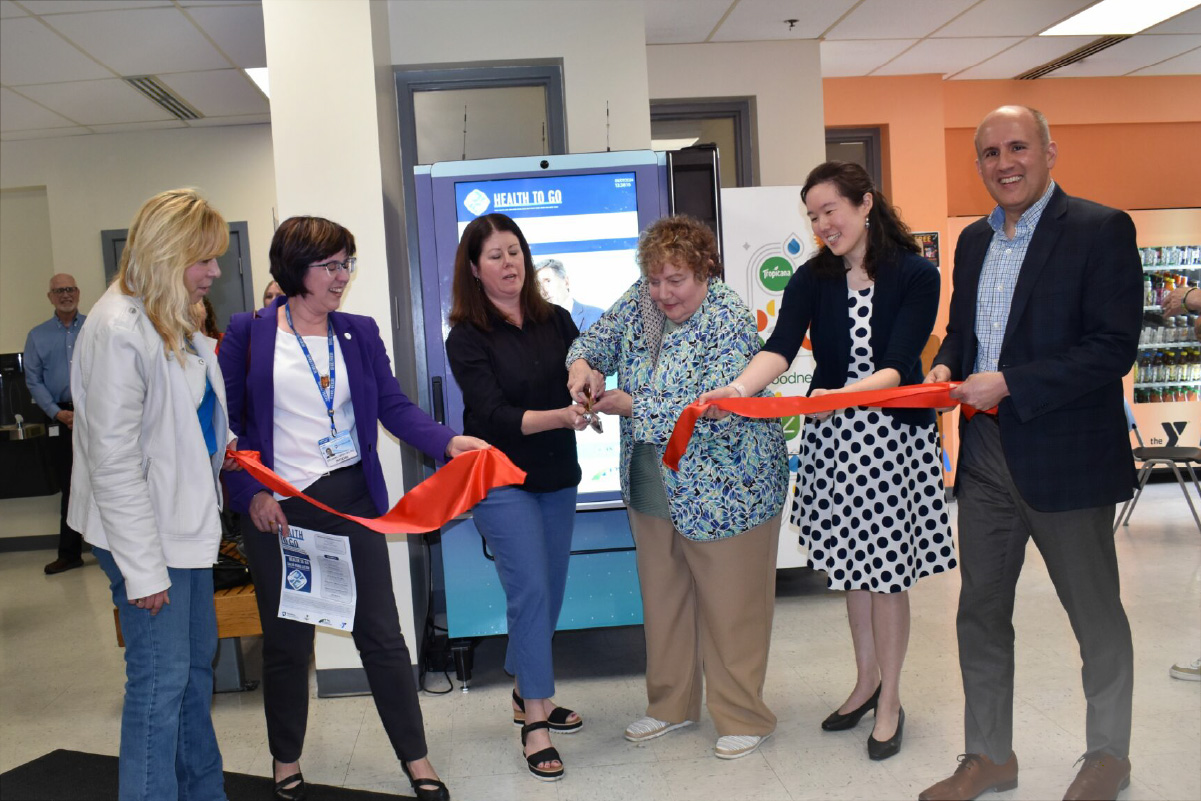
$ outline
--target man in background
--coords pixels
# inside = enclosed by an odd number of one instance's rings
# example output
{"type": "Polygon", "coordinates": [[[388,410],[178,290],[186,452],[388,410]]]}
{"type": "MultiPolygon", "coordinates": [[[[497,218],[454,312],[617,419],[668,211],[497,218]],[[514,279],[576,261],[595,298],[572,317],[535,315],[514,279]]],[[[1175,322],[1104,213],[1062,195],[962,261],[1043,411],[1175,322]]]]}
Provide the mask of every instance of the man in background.
{"type": "Polygon", "coordinates": [[[539,286],[544,296],[548,301],[569,311],[574,322],[581,333],[594,323],[604,312],[601,308],[580,303],[573,298],[564,264],[556,259],[547,259],[536,263],[535,268],[539,286]]]}
{"type": "Polygon", "coordinates": [[[50,319],[32,329],[27,337],[24,352],[24,367],[26,383],[33,399],[50,419],[48,430],[52,462],[61,491],[60,527],[57,559],[45,566],[44,573],[52,575],[83,566],[81,534],[68,526],[66,521],[69,502],[71,481],[73,409],[70,381],[70,368],[76,339],[85,318],[78,310],[80,294],[74,278],[68,274],[57,274],[50,279],[48,297],[55,311],[50,319]]]}

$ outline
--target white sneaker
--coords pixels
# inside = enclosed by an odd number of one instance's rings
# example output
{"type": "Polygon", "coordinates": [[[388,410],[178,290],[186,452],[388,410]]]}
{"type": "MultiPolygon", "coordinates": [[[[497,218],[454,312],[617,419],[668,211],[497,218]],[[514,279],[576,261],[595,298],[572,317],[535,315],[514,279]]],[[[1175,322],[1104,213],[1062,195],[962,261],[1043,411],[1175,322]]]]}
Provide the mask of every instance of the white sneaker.
{"type": "Polygon", "coordinates": [[[719,737],[715,749],[715,754],[718,758],[727,759],[735,759],[743,757],[755,751],[770,734],[761,736],[749,735],[728,735],[719,737]]]}
{"type": "Polygon", "coordinates": [[[1169,673],[1172,678],[1189,681],[1201,681],[1201,657],[1190,664],[1179,663],[1175,664],[1170,668],[1169,673]]]}
{"type": "Polygon", "coordinates": [[[692,725],[693,721],[688,720],[678,723],[671,723],[646,716],[630,724],[626,729],[624,733],[625,738],[632,742],[641,742],[655,738],[677,729],[692,725]]]}

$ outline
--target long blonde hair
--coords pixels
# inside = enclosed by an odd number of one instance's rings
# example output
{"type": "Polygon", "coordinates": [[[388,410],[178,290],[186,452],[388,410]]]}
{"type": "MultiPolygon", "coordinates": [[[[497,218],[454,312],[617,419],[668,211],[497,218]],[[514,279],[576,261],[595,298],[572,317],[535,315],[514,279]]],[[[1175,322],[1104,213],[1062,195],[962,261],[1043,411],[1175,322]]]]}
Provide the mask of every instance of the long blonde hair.
{"type": "Polygon", "coordinates": [[[177,189],[163,192],[146,201],[130,225],[116,280],[123,294],[141,298],[152,325],[163,340],[165,350],[180,360],[183,340],[198,329],[184,281],[184,272],[190,265],[222,255],[228,247],[229,236],[226,222],[220,214],[192,189],[177,189]]]}

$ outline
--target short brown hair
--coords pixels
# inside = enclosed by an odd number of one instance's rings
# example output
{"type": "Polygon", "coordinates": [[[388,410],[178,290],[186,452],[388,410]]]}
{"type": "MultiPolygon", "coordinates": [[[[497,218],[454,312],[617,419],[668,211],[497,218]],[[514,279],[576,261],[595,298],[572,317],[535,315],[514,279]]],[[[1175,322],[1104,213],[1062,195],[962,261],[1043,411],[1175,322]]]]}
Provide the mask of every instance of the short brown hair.
{"type": "Polygon", "coordinates": [[[722,276],[722,267],[716,237],[708,226],[696,218],[686,215],[674,215],[658,219],[642,233],[638,241],[637,258],[643,277],[660,272],[666,262],[670,261],[681,267],[689,268],[699,282],[722,276]]]}
{"type": "Polygon", "coordinates": [[[452,326],[464,322],[470,323],[483,330],[490,330],[493,319],[503,319],[503,315],[487,297],[481,285],[472,271],[472,265],[477,264],[485,242],[495,231],[513,233],[520,243],[524,262],[524,277],[520,298],[521,314],[542,323],[552,314],[551,306],[539,290],[530,247],[521,230],[511,218],[503,214],[493,213],[478,217],[467,225],[463,232],[455,257],[452,291],[452,307],[448,318],[452,326]]]}
{"type": "Polygon", "coordinates": [[[270,273],[286,297],[306,296],[308,292],[304,285],[304,277],[310,265],[343,251],[350,257],[355,255],[356,249],[354,237],[349,230],[337,223],[324,218],[307,216],[295,216],[287,219],[279,226],[274,235],[269,250],[270,273]]]}

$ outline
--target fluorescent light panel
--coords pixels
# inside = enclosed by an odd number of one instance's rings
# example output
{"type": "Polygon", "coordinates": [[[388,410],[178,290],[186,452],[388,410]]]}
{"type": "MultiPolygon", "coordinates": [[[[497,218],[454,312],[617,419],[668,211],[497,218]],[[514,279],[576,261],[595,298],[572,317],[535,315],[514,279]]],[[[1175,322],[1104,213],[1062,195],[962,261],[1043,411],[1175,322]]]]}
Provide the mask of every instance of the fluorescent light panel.
{"type": "Polygon", "coordinates": [[[1135,34],[1198,5],[1197,0],[1103,0],[1043,32],[1041,36],[1072,36],[1087,35],[1094,36],[1118,34],[1135,34]]]}
{"type": "Polygon", "coordinates": [[[269,100],[269,92],[268,69],[264,68],[246,68],[244,71],[258,87],[262,92],[269,100]]]}

